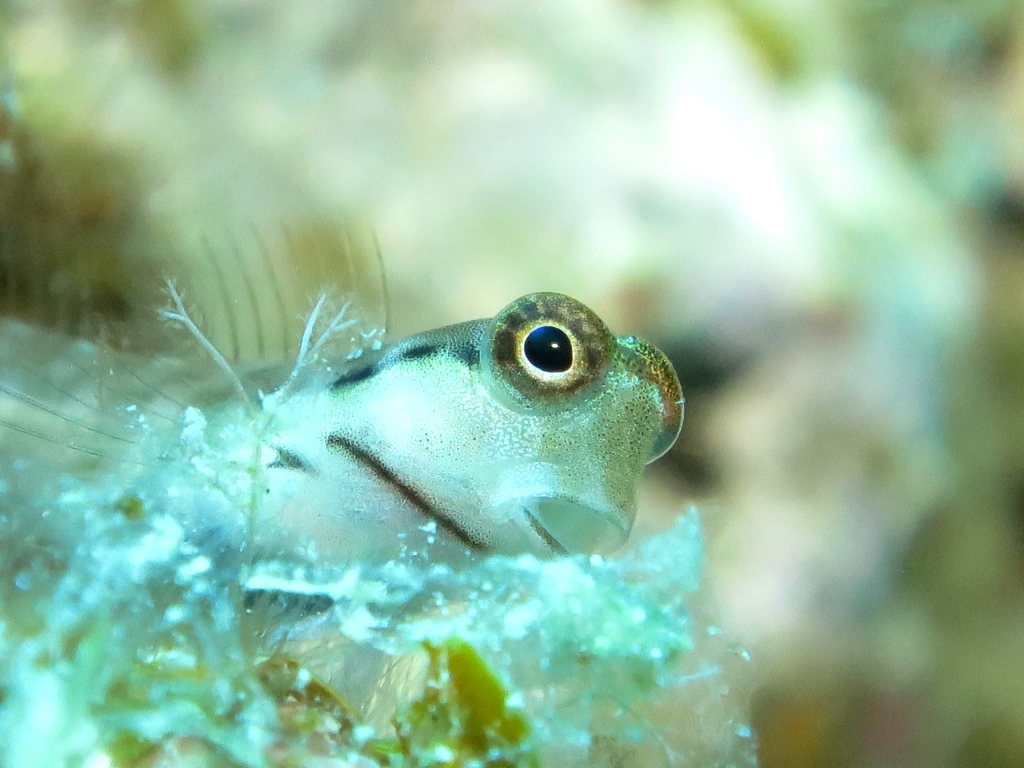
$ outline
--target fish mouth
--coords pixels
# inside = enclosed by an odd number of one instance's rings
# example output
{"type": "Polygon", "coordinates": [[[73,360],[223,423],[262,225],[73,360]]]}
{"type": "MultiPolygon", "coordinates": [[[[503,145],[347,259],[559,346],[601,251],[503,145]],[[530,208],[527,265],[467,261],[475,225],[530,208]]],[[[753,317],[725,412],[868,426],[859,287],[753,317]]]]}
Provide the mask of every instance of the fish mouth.
{"type": "Polygon", "coordinates": [[[622,516],[613,512],[607,512],[569,498],[561,497],[542,497],[523,501],[522,508],[527,522],[536,535],[553,551],[559,554],[589,554],[609,552],[616,549],[626,541],[630,530],[622,516]]]}
{"type": "Polygon", "coordinates": [[[519,472],[506,473],[503,478],[504,487],[494,494],[483,518],[493,526],[487,535],[463,525],[459,515],[450,513],[368,451],[346,436],[336,432],[328,437],[328,448],[335,452],[344,452],[371,471],[381,483],[389,486],[422,515],[469,549],[480,553],[537,551],[538,538],[549,551],[560,555],[604,553],[616,549],[626,541],[634,518],[629,508],[623,509],[611,502],[603,493],[591,487],[556,495],[551,493],[551,485],[556,482],[548,467],[536,464],[519,467],[519,472]]]}
{"type": "Polygon", "coordinates": [[[565,467],[548,462],[525,462],[502,466],[493,485],[488,489],[486,515],[498,528],[498,537],[520,551],[543,551],[569,555],[607,553],[623,545],[628,537],[634,520],[635,498],[630,494],[615,493],[600,475],[565,471],[565,467]]]}

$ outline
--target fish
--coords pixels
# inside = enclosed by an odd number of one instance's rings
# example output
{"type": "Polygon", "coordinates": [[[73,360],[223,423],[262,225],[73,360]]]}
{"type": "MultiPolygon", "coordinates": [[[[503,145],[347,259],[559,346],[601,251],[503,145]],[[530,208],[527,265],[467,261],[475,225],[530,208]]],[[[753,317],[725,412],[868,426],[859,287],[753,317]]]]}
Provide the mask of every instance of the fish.
{"type": "MultiPolygon", "coordinates": [[[[320,292],[299,331],[272,346],[268,332],[290,317],[304,289],[282,289],[268,256],[254,256],[270,279],[257,281],[236,251],[237,285],[220,259],[210,258],[209,280],[193,277],[187,289],[170,281],[162,323],[189,338],[189,352],[149,359],[135,349],[62,336],[10,318],[0,325],[0,432],[10,480],[17,482],[17,466],[33,457],[49,478],[90,475],[114,480],[141,510],[174,510],[197,540],[233,556],[255,559],[307,557],[329,562],[470,562],[492,554],[564,555],[612,552],[627,540],[636,515],[636,487],[645,466],[666,453],[681,433],[684,402],[677,374],[664,354],[641,337],[615,335],[592,309],[563,293],[537,292],[515,299],[492,316],[438,328],[385,344],[381,329],[384,310],[361,311],[339,297],[344,285],[320,292]],[[197,311],[188,306],[190,294],[208,297],[197,311]],[[267,321],[268,303],[281,323],[267,321]],[[221,317],[219,330],[203,319],[221,317]]],[[[351,238],[339,250],[350,263],[351,238]]]]}
{"type": "Polygon", "coordinates": [[[635,516],[635,485],[644,466],[664,454],[675,441],[682,424],[682,397],[674,370],[662,354],[641,338],[614,336],[596,314],[575,299],[556,293],[533,293],[517,299],[491,317],[413,335],[347,366],[328,386],[292,395],[267,443],[277,452],[267,469],[272,497],[283,521],[313,516],[308,527],[319,531],[317,544],[337,556],[393,554],[395,541],[419,551],[441,539],[460,552],[606,553],[625,543],[635,516]],[[340,524],[330,500],[349,498],[344,525],[340,524]]]}
{"type": "MultiPolygon", "coordinates": [[[[210,599],[227,610],[213,613],[256,659],[290,659],[345,698],[378,733],[391,733],[395,713],[422,692],[427,668],[409,638],[466,610],[466,601],[487,593],[493,574],[515,574],[505,586],[532,585],[529,563],[613,552],[628,540],[636,514],[636,487],[646,466],[667,452],[681,432],[684,402],[677,374],[663,353],[639,337],[614,334],[592,309],[563,293],[538,292],[515,298],[492,315],[387,341],[384,276],[374,238],[293,231],[274,237],[262,233],[222,253],[211,238],[200,239],[196,261],[170,260],[167,267],[134,270],[142,285],[127,284],[117,324],[89,320],[88,303],[59,302],[41,287],[0,324],[0,572],[9,588],[3,610],[23,623],[45,610],[50,634],[72,631],[60,624],[69,614],[87,626],[108,607],[175,599],[153,621],[205,626],[210,599]],[[308,270],[286,267],[311,249],[324,257],[308,270]],[[161,299],[147,282],[170,271],[161,299]],[[119,565],[113,575],[99,566],[113,552],[119,565]]],[[[505,610],[504,598],[492,593],[493,610],[505,610]]],[[[142,640],[128,640],[132,655],[142,640]]]]}

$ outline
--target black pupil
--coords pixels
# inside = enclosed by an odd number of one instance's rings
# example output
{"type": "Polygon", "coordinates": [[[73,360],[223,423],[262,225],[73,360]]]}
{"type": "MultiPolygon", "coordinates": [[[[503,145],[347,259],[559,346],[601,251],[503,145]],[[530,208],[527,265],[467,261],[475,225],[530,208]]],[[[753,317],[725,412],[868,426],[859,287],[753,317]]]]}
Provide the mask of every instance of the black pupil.
{"type": "Polygon", "coordinates": [[[560,373],[568,370],[572,366],[573,358],[572,346],[569,338],[566,333],[557,327],[549,326],[539,326],[530,332],[527,336],[524,343],[524,353],[527,360],[535,367],[545,372],[552,373],[560,373]]]}

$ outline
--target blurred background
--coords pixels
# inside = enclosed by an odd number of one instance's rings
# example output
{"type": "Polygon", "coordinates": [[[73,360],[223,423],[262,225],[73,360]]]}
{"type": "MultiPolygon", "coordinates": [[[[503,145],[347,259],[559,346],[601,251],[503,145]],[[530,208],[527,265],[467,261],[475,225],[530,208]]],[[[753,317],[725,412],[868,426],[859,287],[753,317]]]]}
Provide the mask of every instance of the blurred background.
{"type": "Polygon", "coordinates": [[[684,436],[644,486],[636,540],[666,527],[690,503],[698,504],[709,536],[707,587],[726,630],[754,654],[751,713],[762,766],[1024,766],[1024,174],[1024,7],[1010,0],[552,0],[546,3],[392,0],[291,4],[221,0],[0,0],[0,291],[15,312],[58,300],[67,315],[95,313],[129,323],[153,316],[152,298],[131,287],[199,231],[229,237],[235,221],[257,229],[284,221],[312,232],[354,212],[373,224],[388,272],[392,335],[489,314],[527,290],[564,290],[591,305],[618,332],[643,334],[671,354],[688,396],[684,436]]]}

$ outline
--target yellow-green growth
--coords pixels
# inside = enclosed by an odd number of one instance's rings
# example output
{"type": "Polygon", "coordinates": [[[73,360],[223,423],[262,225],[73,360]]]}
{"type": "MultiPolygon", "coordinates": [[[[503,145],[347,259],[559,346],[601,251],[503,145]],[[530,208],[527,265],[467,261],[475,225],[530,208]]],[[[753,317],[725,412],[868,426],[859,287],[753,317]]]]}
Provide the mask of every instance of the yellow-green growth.
{"type": "Polygon", "coordinates": [[[117,501],[116,507],[128,521],[133,522],[139,521],[145,517],[146,511],[144,504],[141,498],[134,494],[127,494],[117,501]]]}
{"type": "Polygon", "coordinates": [[[530,738],[530,728],[525,716],[508,705],[508,694],[503,685],[474,649],[463,641],[451,640],[441,645],[428,645],[429,665],[428,681],[423,696],[397,717],[395,723],[403,753],[417,759],[416,765],[447,767],[478,765],[499,768],[535,768],[539,763],[530,738]]]}

